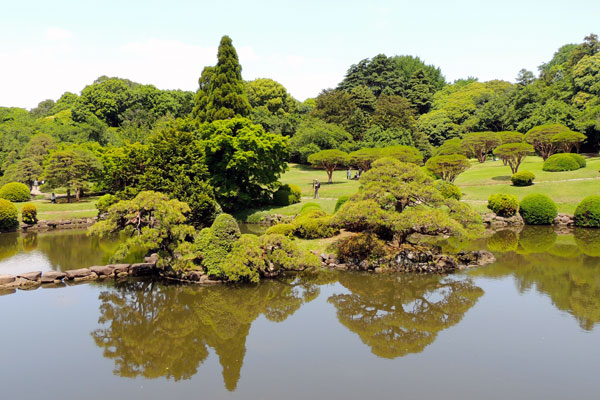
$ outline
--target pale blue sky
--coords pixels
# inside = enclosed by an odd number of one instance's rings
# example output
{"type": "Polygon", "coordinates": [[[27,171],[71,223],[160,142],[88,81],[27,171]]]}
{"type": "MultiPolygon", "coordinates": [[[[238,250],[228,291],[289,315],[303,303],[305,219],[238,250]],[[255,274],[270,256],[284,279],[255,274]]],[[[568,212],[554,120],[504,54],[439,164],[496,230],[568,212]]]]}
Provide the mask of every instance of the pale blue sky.
{"type": "Polygon", "coordinates": [[[299,100],[315,96],[324,88],[336,86],[350,65],[378,53],[415,55],[440,67],[448,81],[473,75],[481,80],[500,79],[513,81],[521,67],[536,70],[539,64],[550,59],[558,47],[567,43],[578,43],[590,32],[600,33],[600,0],[547,1],[509,0],[487,3],[469,0],[445,1],[346,1],[330,0],[293,2],[277,1],[152,1],[109,0],[99,1],[36,1],[2,3],[0,18],[0,106],[32,107],[45,98],[57,99],[64,91],[78,92],[100,75],[117,76],[155,85],[160,88],[196,89],[198,77],[203,66],[216,63],[216,48],[223,33],[231,36],[240,56],[244,79],[267,77],[280,81],[299,100]]]}

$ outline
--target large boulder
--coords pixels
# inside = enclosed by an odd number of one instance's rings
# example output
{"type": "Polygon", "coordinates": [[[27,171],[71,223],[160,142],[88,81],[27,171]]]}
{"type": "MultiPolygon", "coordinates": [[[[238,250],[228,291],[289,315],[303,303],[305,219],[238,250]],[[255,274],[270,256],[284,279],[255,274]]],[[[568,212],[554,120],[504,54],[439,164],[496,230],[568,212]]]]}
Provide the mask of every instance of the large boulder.
{"type": "Polygon", "coordinates": [[[42,274],[41,278],[41,282],[44,283],[52,283],[59,282],[66,277],[66,273],[59,271],[47,271],[42,274]]]}
{"type": "Polygon", "coordinates": [[[92,276],[93,274],[95,278],[95,275],[90,269],[86,268],[80,268],[82,269],[71,270],[64,272],[66,273],[66,277],[68,280],[72,280],[76,279],[80,280],[85,279],[89,279],[93,278],[92,276]]]}
{"type": "Polygon", "coordinates": [[[29,280],[30,281],[38,282],[40,280],[42,273],[41,271],[33,271],[35,272],[31,272],[17,275],[17,277],[29,280]]]}

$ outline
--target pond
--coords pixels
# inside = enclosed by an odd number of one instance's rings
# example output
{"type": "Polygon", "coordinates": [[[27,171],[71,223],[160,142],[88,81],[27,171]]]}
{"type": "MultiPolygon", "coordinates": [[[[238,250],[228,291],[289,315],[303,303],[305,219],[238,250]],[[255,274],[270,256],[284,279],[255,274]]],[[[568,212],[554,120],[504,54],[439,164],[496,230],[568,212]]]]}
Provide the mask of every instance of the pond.
{"type": "MultiPolygon", "coordinates": [[[[600,231],[578,230],[571,234],[556,234],[552,229],[528,228],[521,232],[501,231],[488,239],[468,244],[448,243],[455,246],[490,249],[497,257],[497,263],[450,276],[332,272],[290,276],[253,285],[203,287],[167,284],[159,281],[133,279],[121,282],[87,283],[60,289],[37,289],[0,297],[2,356],[0,379],[4,399],[60,398],[65,399],[147,398],[333,399],[366,398],[451,399],[597,399],[600,388],[600,231]]],[[[66,268],[77,260],[48,254],[41,243],[48,239],[38,234],[37,248],[52,268],[66,268]]],[[[100,261],[107,254],[98,250],[93,257],[100,261]]]]}

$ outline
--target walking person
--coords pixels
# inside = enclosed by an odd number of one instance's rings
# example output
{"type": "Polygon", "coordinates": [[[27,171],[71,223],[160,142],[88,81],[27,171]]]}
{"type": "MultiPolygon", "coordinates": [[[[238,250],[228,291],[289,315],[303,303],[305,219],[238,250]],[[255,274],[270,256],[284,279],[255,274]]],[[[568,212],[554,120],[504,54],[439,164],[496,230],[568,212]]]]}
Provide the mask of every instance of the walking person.
{"type": "Polygon", "coordinates": [[[314,179],[313,183],[314,193],[314,199],[319,199],[319,195],[320,183],[317,179],[314,179]]]}

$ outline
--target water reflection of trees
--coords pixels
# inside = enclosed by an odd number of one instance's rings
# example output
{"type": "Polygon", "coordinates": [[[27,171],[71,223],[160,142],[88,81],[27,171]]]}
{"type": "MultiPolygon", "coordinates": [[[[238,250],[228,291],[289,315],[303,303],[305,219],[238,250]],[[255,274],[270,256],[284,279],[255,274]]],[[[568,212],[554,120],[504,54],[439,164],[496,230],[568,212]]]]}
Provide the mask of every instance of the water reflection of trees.
{"type": "Polygon", "coordinates": [[[341,294],[330,296],[329,301],[336,306],[339,321],[349,329],[359,335],[362,341],[371,348],[373,353],[380,357],[393,358],[412,353],[418,353],[434,341],[439,332],[458,323],[464,315],[477,301],[483,293],[482,289],[474,285],[470,279],[453,280],[436,275],[422,275],[402,274],[388,275],[344,274],[339,277],[339,282],[345,287],[350,290],[350,294],[341,294]]]}
{"type": "Polygon", "coordinates": [[[539,292],[547,294],[557,308],[573,315],[584,330],[591,330],[600,320],[600,230],[578,228],[570,235],[558,235],[549,227],[526,227],[519,233],[504,231],[496,232],[488,241],[488,248],[495,253],[497,260],[495,266],[473,271],[473,274],[492,277],[513,276],[516,280],[518,289],[523,292],[535,287],[539,292]],[[518,246],[513,243],[518,240],[518,246]]]}
{"type": "Polygon", "coordinates": [[[115,363],[114,373],[124,377],[142,376],[148,378],[164,377],[176,380],[187,379],[196,374],[198,367],[208,358],[209,348],[214,349],[222,366],[222,371],[225,387],[231,391],[236,389],[246,350],[245,344],[252,322],[262,314],[271,321],[283,321],[299,309],[301,305],[315,298],[319,292],[318,285],[325,282],[327,276],[306,275],[299,278],[290,277],[249,286],[224,286],[208,287],[164,285],[154,281],[142,280],[118,283],[100,294],[101,305],[99,322],[102,326],[91,333],[96,343],[103,348],[104,356],[113,359],[115,363]]]}

